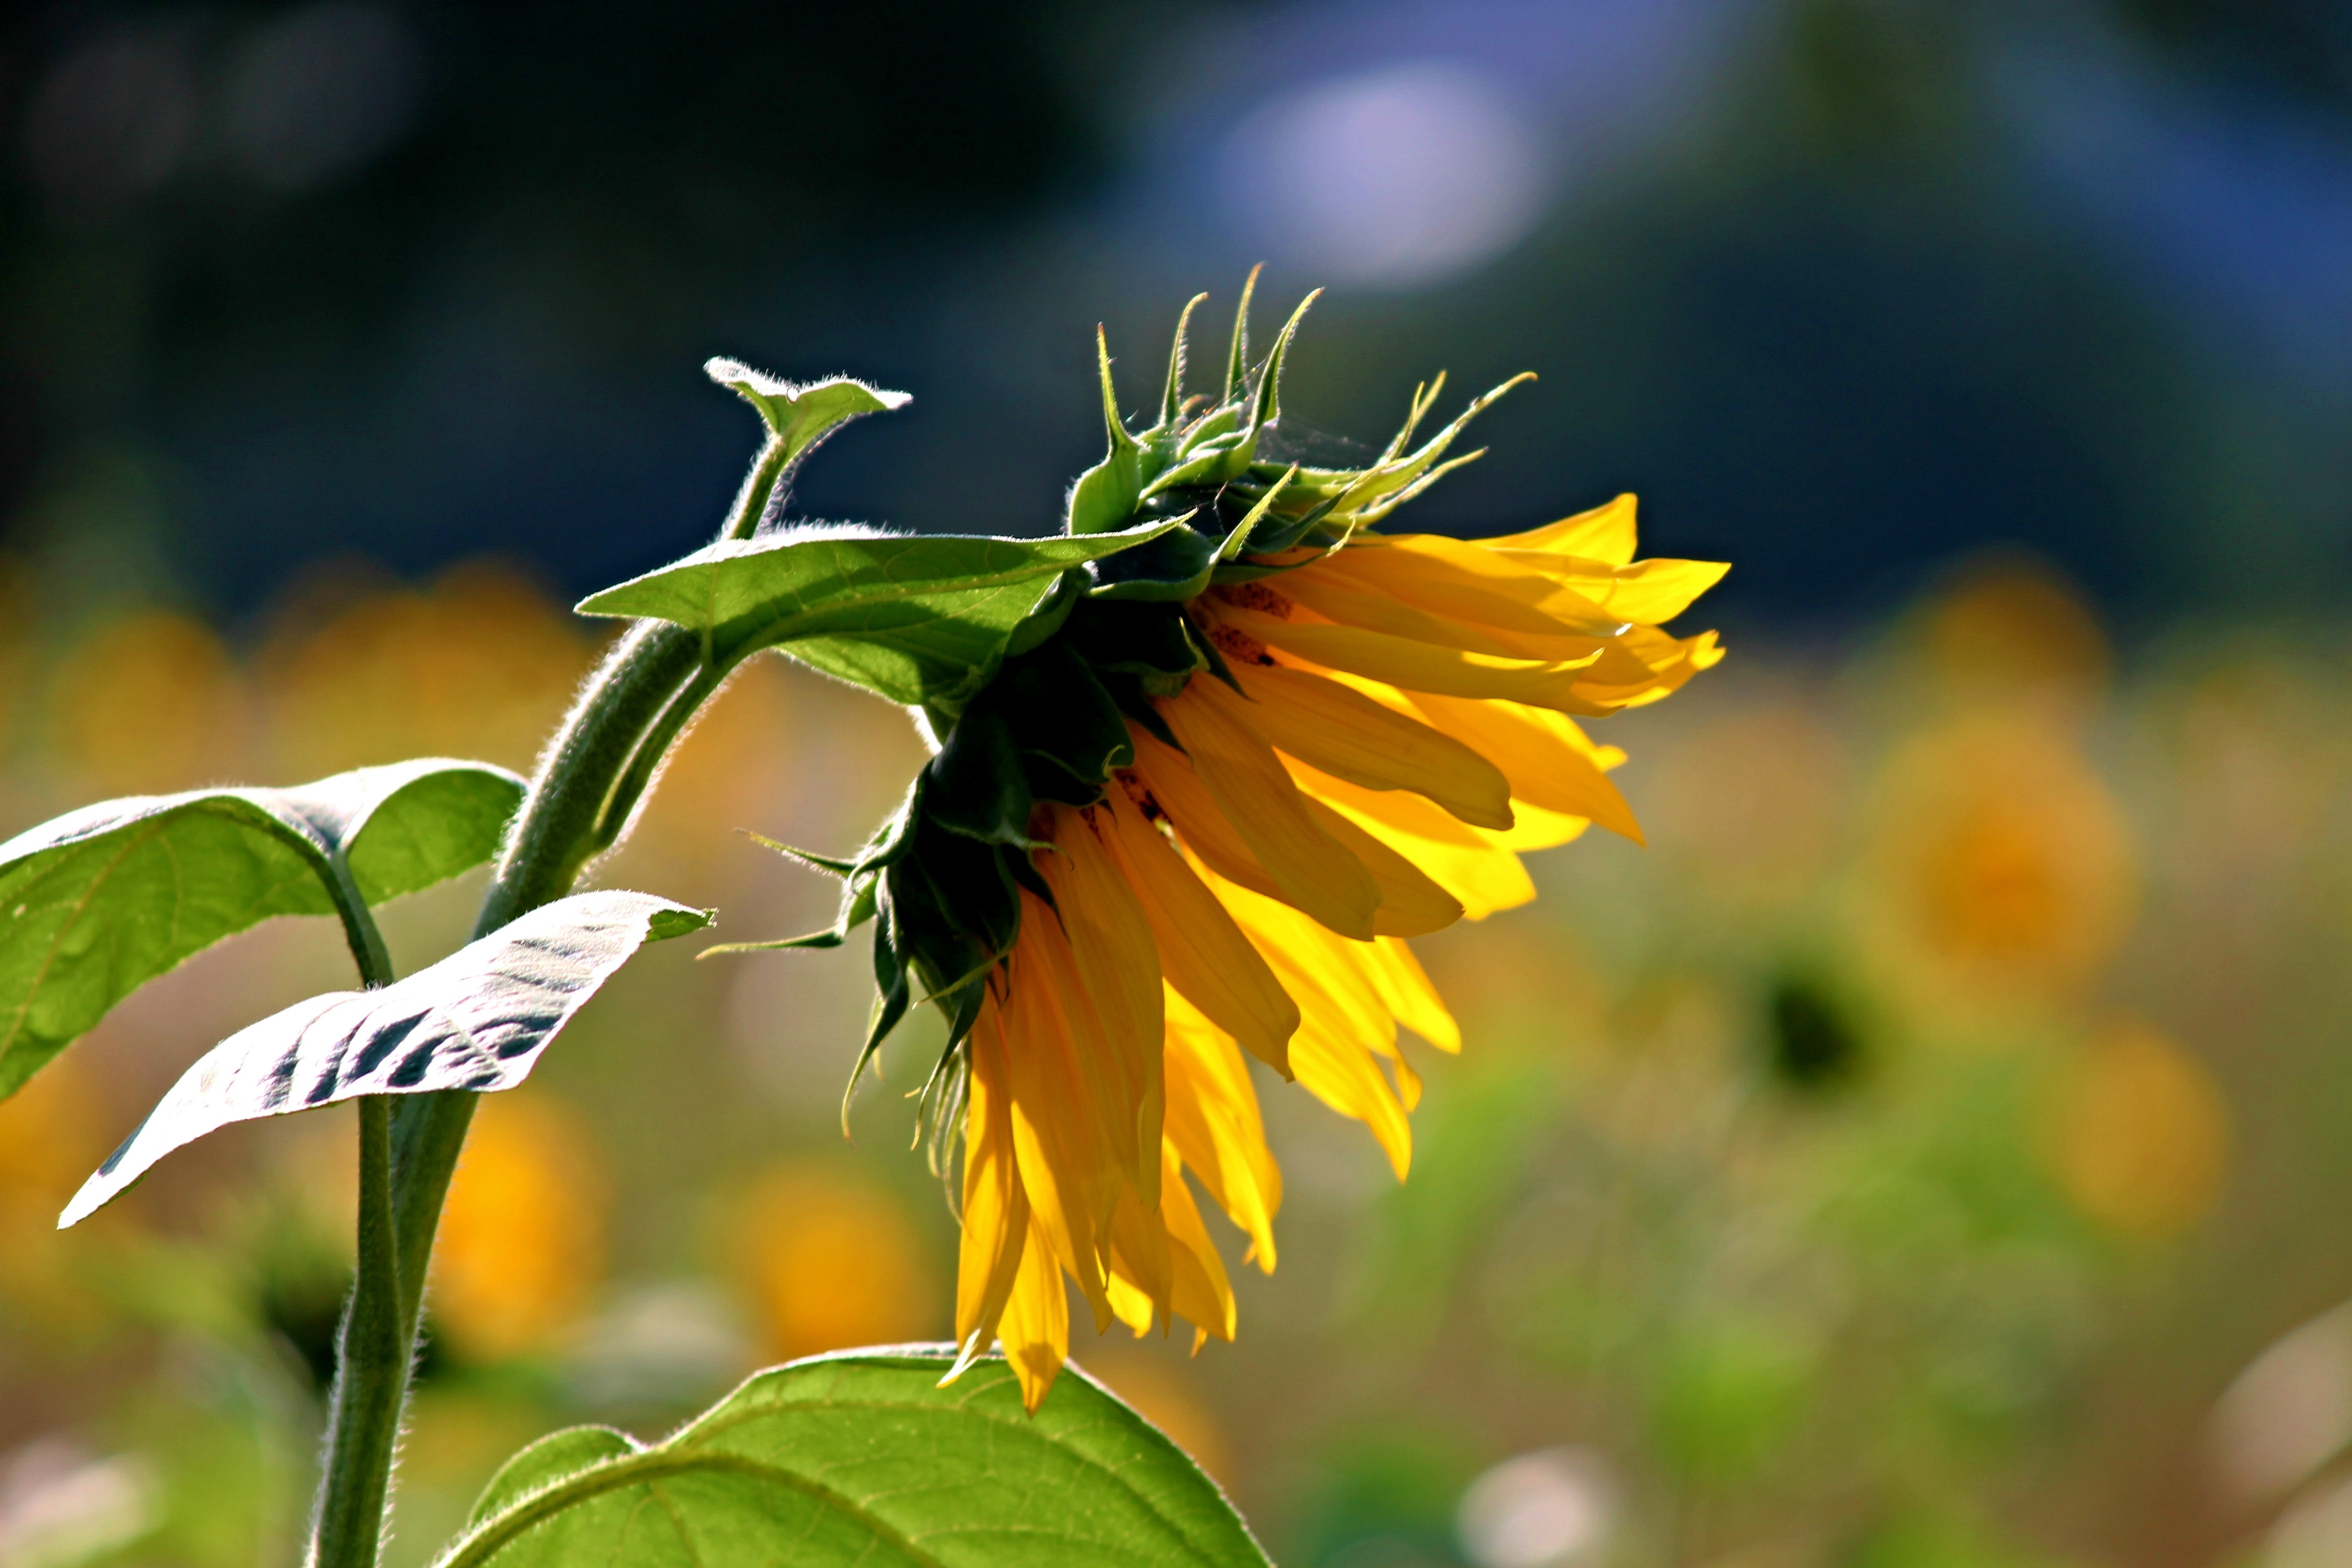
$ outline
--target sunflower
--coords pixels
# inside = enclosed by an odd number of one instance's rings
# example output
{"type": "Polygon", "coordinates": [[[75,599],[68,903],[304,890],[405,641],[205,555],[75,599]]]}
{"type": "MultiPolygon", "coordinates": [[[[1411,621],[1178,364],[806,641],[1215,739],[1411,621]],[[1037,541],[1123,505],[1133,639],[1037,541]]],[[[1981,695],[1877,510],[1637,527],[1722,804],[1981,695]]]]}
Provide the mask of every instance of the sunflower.
{"type": "Polygon", "coordinates": [[[1014,635],[992,681],[959,710],[918,712],[935,751],[900,809],[858,856],[836,860],[774,846],[845,879],[836,926],[784,945],[835,945],[872,919],[879,997],[861,1069],[919,993],[947,1016],[950,1042],[920,1095],[920,1120],[961,1214],[956,1371],[1000,1342],[1034,1410],[1066,1357],[1071,1282],[1098,1330],[1192,1324],[1194,1345],[1235,1331],[1234,1296],[1198,1200],[1203,1195],[1250,1238],[1245,1261],[1274,1268],[1281,1174],[1265,1142],[1249,1057],[1368,1127],[1402,1179],[1420,1083],[1400,1047],[1400,1027],[1450,1054],[1461,1035],[1406,940],[1531,900],[1520,853],[1568,842],[1592,822],[1638,839],[1633,816],[1606,775],[1623,753],[1591,741],[1577,722],[1661,699],[1721,657],[1712,633],[1680,637],[1660,629],[1724,574],[1717,563],[1635,560],[1633,497],[1528,532],[1470,542],[1376,526],[1466,457],[1445,458],[1465,423],[1517,382],[1492,391],[1416,448],[1411,443],[1444,382],[1416,389],[1402,429],[1361,469],[1316,468],[1279,458],[1279,374],[1305,303],[1259,365],[1249,363],[1245,288],[1219,398],[1185,396],[1185,307],[1156,424],[1135,435],[1121,421],[1098,333],[1109,453],[1072,487],[1066,531],[1085,535],[1174,518],[1184,526],[1067,575],[1014,635]]]}

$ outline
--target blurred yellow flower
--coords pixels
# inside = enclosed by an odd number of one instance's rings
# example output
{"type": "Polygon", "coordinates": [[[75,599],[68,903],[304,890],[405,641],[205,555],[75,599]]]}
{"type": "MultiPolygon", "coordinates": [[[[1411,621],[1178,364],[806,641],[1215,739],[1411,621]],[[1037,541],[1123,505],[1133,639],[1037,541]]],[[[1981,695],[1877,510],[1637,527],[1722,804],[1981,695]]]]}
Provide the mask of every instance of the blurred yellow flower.
{"type": "Polygon", "coordinates": [[[1634,501],[1630,498],[1526,533],[1481,541],[1358,531],[1341,548],[1244,558],[1275,574],[1212,590],[1184,605],[1193,633],[1218,650],[1232,680],[1197,674],[1129,727],[1134,755],[1096,805],[1040,805],[1027,830],[1052,847],[1033,855],[1013,950],[989,974],[969,1047],[957,1332],[969,1360],[1000,1337],[1034,1409],[1067,1353],[1066,1277],[1076,1282],[1100,1332],[1117,1319],[1139,1334],[1181,1314],[1194,1325],[1194,1344],[1235,1331],[1234,1297],[1186,1174],[1250,1237],[1254,1260],[1271,1270],[1280,1175],[1265,1145],[1244,1050],[1370,1129],[1402,1179],[1421,1084],[1400,1048],[1399,1026],[1452,1053],[1460,1032],[1403,939],[1528,901],[1535,893],[1518,855],[1573,839],[1592,821],[1637,837],[1633,817],[1605,773],[1623,754],[1589,741],[1571,715],[1601,716],[1663,698],[1722,657],[1712,632],[1681,638],[1661,629],[1726,570],[1709,563],[1634,560],[1634,501]]]}
{"type": "Polygon", "coordinates": [[[107,622],[91,630],[68,652],[49,692],[50,748],[54,761],[70,774],[75,789],[100,795],[159,793],[230,780],[238,772],[247,730],[247,701],[242,676],[216,635],[202,622],[183,614],[157,609],[107,622]]]}
{"type": "Polygon", "coordinates": [[[503,1359],[545,1347],[579,1315],[603,1276],[606,1185],[581,1120],[570,1108],[534,1091],[484,1096],[446,1200],[433,1254],[430,1306],[436,1326],[460,1355],[486,1362],[503,1359]]]}
{"type": "Polygon", "coordinates": [[[79,1056],[68,1055],[51,1062],[0,1106],[0,1220],[37,1218],[44,1228],[54,1227],[56,1214],[106,1152],[99,1105],[79,1056]]]}
{"type": "Polygon", "coordinates": [[[2085,981],[2111,956],[2128,931],[2136,912],[2138,876],[2121,809],[2070,736],[2056,725],[2029,714],[1979,711],[1933,731],[1903,747],[1886,770],[1876,818],[1874,864],[1876,889],[1912,942],[1944,968],[1946,980],[2007,992],[2063,990],[2085,981]]]}
{"type": "Polygon", "coordinates": [[[2217,1086],[2200,1061],[2144,1021],[2126,1020],[2111,1024],[2094,1037],[2061,1071],[2051,1110],[2050,1146],[2053,1164],[2068,1196],[2087,1216],[2127,1234],[2154,1237],[2178,1234],[2204,1216],[2218,1196],[2227,1175],[2231,1139],[2229,1110],[2217,1086]]]}
{"type": "Polygon", "coordinates": [[[2021,692],[2074,700],[2090,697],[2105,686],[2112,661],[2105,637],[2095,615],[2066,584],[2036,561],[2003,556],[1977,564],[1927,609],[1923,629],[1925,652],[1933,673],[1958,694],[2012,703],[2021,692]]]}
{"type": "Polygon", "coordinates": [[[298,602],[266,646],[257,662],[278,768],[289,777],[306,777],[414,756],[445,755],[478,758],[528,771],[542,737],[562,712],[593,654],[579,626],[530,582],[496,563],[472,562],[453,566],[428,588],[335,594],[331,585],[316,590],[307,609],[298,602]]]}
{"type": "Polygon", "coordinates": [[[899,1201],[888,1192],[836,1167],[808,1163],[768,1172],[740,1201],[730,1233],[736,1268],[756,1301],[759,1321],[769,1348],[778,1358],[788,1359],[859,1345],[904,1342],[937,1333],[929,1305],[932,1277],[920,1238],[899,1201]]]}

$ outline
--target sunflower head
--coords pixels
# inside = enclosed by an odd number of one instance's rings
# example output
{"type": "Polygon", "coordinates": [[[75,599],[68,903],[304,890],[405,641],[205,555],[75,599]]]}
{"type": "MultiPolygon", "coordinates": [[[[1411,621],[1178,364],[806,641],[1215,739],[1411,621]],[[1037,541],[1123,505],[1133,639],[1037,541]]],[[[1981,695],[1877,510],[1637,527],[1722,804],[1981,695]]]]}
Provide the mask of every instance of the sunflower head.
{"type": "Polygon", "coordinates": [[[1576,721],[1657,700],[1720,657],[1711,634],[1678,637],[1662,628],[1724,571],[1706,563],[1634,560],[1632,498],[1523,533],[1478,541],[1387,532],[1377,526],[1465,457],[1446,456],[1465,424],[1515,379],[1415,446],[1440,386],[1416,388],[1402,428],[1360,468],[1315,468],[1270,456],[1282,367],[1306,304],[1253,365],[1244,291],[1218,394],[1187,395],[1181,320],[1154,424],[1137,433],[1121,422],[1099,332],[1108,451],[1070,489],[1064,531],[1088,563],[1021,589],[1002,644],[917,709],[935,750],[895,815],[855,857],[805,858],[845,880],[837,924],[803,942],[834,946],[870,921],[878,998],[860,1070],[919,996],[946,1016],[949,1041],[920,1095],[919,1121],[961,1208],[957,1326],[968,1359],[1001,1337],[1033,1408],[1055,1378],[1068,1341],[1066,1280],[1102,1327],[1192,1321],[1200,1339],[1234,1332],[1234,1302],[1193,1187],[1250,1237],[1250,1258],[1271,1269],[1281,1177],[1264,1141],[1249,1057],[1368,1126],[1402,1177],[1420,1082],[1400,1047],[1400,1029],[1450,1052],[1461,1037],[1404,940],[1532,899],[1519,853],[1566,842],[1592,823],[1639,836],[1606,773],[1623,754],[1589,741],[1576,721]]]}
{"type": "Polygon", "coordinates": [[[919,994],[937,1005],[948,1023],[948,1047],[921,1099],[921,1120],[938,1164],[961,1110],[964,1044],[979,1015],[988,977],[1010,953],[1020,931],[1023,890],[1052,910],[1055,894],[1034,866],[1050,806],[1092,807],[1136,757],[1130,726],[1182,750],[1155,705],[1202,676],[1242,690],[1219,645],[1234,646],[1196,606],[1205,594],[1288,572],[1334,552],[1480,452],[1446,456],[1470,420],[1530,374],[1512,378],[1481,396],[1416,447],[1411,444],[1444,389],[1444,374],[1415,388],[1404,420],[1376,460],[1360,468],[1312,468],[1265,455],[1278,418],[1283,362],[1316,293],[1300,301],[1262,359],[1252,363],[1248,334],[1255,270],[1243,289],[1216,395],[1186,393],[1189,328],[1200,294],[1180,314],[1154,424],[1131,432],[1119,414],[1106,338],[1097,330],[1108,452],[1069,488],[1063,531],[1075,537],[1173,521],[1160,537],[1066,573],[1013,635],[992,678],[968,703],[918,710],[936,751],[897,812],[857,856],[844,860],[787,851],[845,881],[837,925],[802,942],[830,946],[871,919],[878,1001],[848,1092],[919,994]]]}

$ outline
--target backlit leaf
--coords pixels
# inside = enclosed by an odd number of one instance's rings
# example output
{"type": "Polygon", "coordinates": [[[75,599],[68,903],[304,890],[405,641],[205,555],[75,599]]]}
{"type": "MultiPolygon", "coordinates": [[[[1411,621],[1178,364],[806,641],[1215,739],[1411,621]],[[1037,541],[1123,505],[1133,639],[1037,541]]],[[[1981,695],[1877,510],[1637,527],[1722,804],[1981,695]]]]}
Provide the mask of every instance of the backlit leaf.
{"type": "Polygon", "coordinates": [[[1002,1360],[983,1360],[945,1389],[937,1381],[953,1363],[953,1346],[844,1352],[761,1372],[664,1442],[647,1447],[602,1427],[560,1432],[522,1451],[490,1483],[464,1536],[445,1552],[438,1568],[548,1568],[590,1561],[650,1568],[742,1568],[789,1562],[797,1567],[1055,1568],[1267,1568],[1267,1560],[1217,1488],[1181,1451],[1133,1411],[1070,1366],[1034,1417],[1024,1414],[1016,1380],[1002,1360]]]}
{"type": "Polygon", "coordinates": [[[229,1037],[197,1061],[76,1195],[58,1222],[69,1226],[127,1188],[165,1154],[222,1126],[370,1095],[425,1093],[450,1089],[484,1092],[513,1088],[526,1078],[547,1046],[604,982],[645,944],[706,926],[709,915],[642,892],[601,891],[572,896],[541,907],[418,973],[379,990],[324,994],[301,1002],[229,1037]]]}
{"type": "Polygon", "coordinates": [[[226,788],[100,802],[32,828],[0,846],[0,1096],[13,1090],[131,991],[214,943],[276,914],[337,914],[342,895],[331,858],[341,850],[361,899],[371,904],[424,888],[490,858],[523,790],[522,781],[504,770],[476,763],[429,758],[350,772],[288,789],[226,788]]]}
{"type": "Polygon", "coordinates": [[[757,371],[732,359],[715,358],[706,363],[705,373],[716,383],[730,387],[751,404],[784,446],[786,463],[795,460],[843,423],[865,414],[895,410],[908,402],[908,394],[875,388],[844,376],[802,385],[757,371]]]}
{"type": "Polygon", "coordinates": [[[781,647],[803,661],[901,703],[957,707],[987,683],[1016,627],[1053,593],[1062,572],[1157,539],[1177,523],[1161,522],[1117,533],[1034,539],[956,535],[900,535],[833,528],[803,530],[715,543],[662,569],[596,594],[577,606],[582,614],[663,619],[709,635],[711,660],[721,668],[763,647],[781,647]]]}

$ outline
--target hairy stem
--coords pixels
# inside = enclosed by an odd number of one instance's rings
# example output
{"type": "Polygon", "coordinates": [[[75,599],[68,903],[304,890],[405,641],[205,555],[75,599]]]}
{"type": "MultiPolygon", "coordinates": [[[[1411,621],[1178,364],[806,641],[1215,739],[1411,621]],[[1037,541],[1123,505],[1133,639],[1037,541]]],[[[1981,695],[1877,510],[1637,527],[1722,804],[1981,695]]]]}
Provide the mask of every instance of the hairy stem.
{"type": "MultiPolygon", "coordinates": [[[[409,1344],[399,1334],[397,1254],[391,1204],[390,1102],[381,1096],[359,1101],[359,1202],[354,1285],[339,1330],[336,1375],[330,1402],[330,1460],[315,1503],[310,1561],[323,1568],[368,1568],[377,1560],[392,1456],[408,1379],[409,1344]]],[[[396,975],[381,933],[339,849],[329,857],[349,945],[365,987],[373,989],[391,984],[396,975]]]]}
{"type": "Polygon", "coordinates": [[[409,1376],[410,1345],[400,1334],[400,1290],[391,1201],[391,1105],[388,1097],[375,1096],[360,1100],[360,1196],[356,1279],[338,1338],[338,1367],[331,1416],[330,1465],[321,1479],[311,1561],[320,1568],[365,1568],[375,1562],[383,1531],[392,1460],[409,1376]]]}
{"type": "MultiPolygon", "coordinates": [[[[625,634],[590,680],[546,751],[496,866],[474,932],[478,938],[569,892],[587,864],[616,841],[667,752],[726,673],[709,669],[703,637],[664,623],[640,622],[625,634]]],[[[383,1261],[373,1270],[367,1262],[366,1146],[363,1141],[362,1261],[346,1328],[388,1321],[394,1370],[381,1380],[388,1395],[352,1360],[348,1396],[341,1384],[325,1459],[322,1500],[310,1559],[317,1568],[374,1568],[390,1495],[389,1479],[414,1353],[434,1235],[478,1096],[454,1090],[401,1098],[384,1118],[383,1261]]],[[[754,532],[785,468],[782,444],[772,438],[751,466],[719,539],[745,539],[754,532]]],[[[363,1114],[383,1100],[362,1100],[363,1114]]]]}

